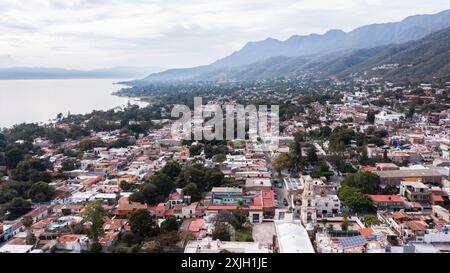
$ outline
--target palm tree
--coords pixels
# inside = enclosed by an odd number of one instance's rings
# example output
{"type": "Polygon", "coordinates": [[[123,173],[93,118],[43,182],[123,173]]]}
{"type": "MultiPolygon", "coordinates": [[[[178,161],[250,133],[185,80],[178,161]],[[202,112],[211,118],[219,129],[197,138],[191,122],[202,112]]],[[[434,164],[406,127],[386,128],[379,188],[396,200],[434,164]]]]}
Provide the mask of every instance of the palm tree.
{"type": "Polygon", "coordinates": [[[34,245],[36,242],[36,238],[30,229],[33,223],[33,218],[30,216],[24,216],[21,221],[23,225],[26,229],[27,230],[26,243],[29,245],[34,245]]]}
{"type": "Polygon", "coordinates": [[[348,212],[344,212],[343,215],[343,222],[341,224],[341,228],[343,231],[347,231],[350,224],[349,220],[350,214],[348,212]]]}

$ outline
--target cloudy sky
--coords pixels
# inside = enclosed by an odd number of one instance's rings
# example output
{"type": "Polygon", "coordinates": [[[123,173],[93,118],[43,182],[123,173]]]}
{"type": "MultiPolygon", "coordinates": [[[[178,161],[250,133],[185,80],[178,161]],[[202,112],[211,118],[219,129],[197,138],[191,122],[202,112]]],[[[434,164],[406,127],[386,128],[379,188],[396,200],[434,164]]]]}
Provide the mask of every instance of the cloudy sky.
{"type": "Polygon", "coordinates": [[[13,66],[37,66],[87,69],[120,66],[156,66],[168,68],[177,67],[187,67],[209,63],[243,47],[246,42],[261,40],[270,37],[284,40],[295,34],[323,33],[332,28],[338,28],[348,31],[362,25],[381,22],[398,21],[409,15],[434,13],[450,8],[449,0],[271,0],[82,0],[0,0],[0,67],[13,66]]]}

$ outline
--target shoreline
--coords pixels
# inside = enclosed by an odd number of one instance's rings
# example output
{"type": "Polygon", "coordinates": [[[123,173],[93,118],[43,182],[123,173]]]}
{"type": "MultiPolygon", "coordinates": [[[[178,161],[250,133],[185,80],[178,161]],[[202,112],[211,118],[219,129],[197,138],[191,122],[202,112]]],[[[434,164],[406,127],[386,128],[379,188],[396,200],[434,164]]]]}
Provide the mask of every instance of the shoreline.
{"type": "MultiPolygon", "coordinates": [[[[113,79],[108,83],[110,79],[100,78],[95,79],[39,79],[19,80],[0,80],[7,86],[3,88],[4,92],[0,92],[0,96],[3,95],[3,100],[5,106],[12,105],[16,105],[23,102],[22,109],[10,108],[6,107],[5,112],[1,118],[0,123],[0,131],[13,128],[15,126],[22,124],[36,124],[42,126],[50,125],[55,123],[55,117],[61,112],[65,117],[69,113],[72,115],[84,115],[92,113],[94,111],[109,111],[120,107],[122,110],[129,103],[143,108],[149,105],[150,99],[128,96],[121,96],[115,93],[119,91],[118,86],[122,80],[113,79]],[[67,81],[79,81],[84,84],[79,87],[74,87],[75,90],[66,90],[74,96],[81,90],[80,99],[77,107],[72,107],[71,97],[62,103],[68,103],[65,109],[50,111],[51,108],[61,104],[61,96],[57,96],[53,102],[51,96],[56,93],[58,95],[60,90],[64,91],[64,83],[67,81]],[[48,104],[46,115],[34,116],[34,112],[41,113],[38,109],[39,102],[34,100],[33,97],[39,98],[44,104],[48,104]],[[91,104],[103,104],[100,102],[109,100],[112,96],[116,102],[109,103],[114,105],[91,105],[94,107],[87,109],[83,99],[90,100],[91,104]],[[89,91],[90,82],[94,83],[102,80],[99,86],[95,86],[89,91]],[[9,95],[10,88],[12,93],[14,89],[18,89],[22,94],[9,95]],[[42,83],[46,87],[32,86],[33,82],[42,83]],[[96,96],[91,95],[96,88],[98,92],[96,96]],[[16,81],[18,86],[22,83],[25,87],[16,87],[15,81],[16,81]],[[55,87],[51,86],[53,82],[58,83],[55,87]],[[110,85],[114,91],[108,91],[110,85]],[[41,90],[43,95],[40,95],[41,90]],[[71,109],[79,108],[75,110],[71,109]]],[[[40,105],[45,108],[45,105],[40,105]]]]}

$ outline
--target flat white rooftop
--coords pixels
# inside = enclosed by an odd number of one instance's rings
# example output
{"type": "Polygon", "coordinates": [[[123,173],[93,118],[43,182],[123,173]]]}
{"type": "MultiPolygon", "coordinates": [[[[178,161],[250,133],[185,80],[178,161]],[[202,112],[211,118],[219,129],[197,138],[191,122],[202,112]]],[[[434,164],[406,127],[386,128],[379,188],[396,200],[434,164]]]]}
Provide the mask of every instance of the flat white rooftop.
{"type": "Polygon", "coordinates": [[[33,247],[33,245],[17,245],[7,244],[0,248],[0,253],[28,253],[33,247]]]}
{"type": "Polygon", "coordinates": [[[257,242],[240,242],[230,241],[232,242],[225,241],[213,240],[210,238],[206,238],[202,240],[192,240],[187,243],[184,253],[219,253],[224,250],[234,253],[271,253],[272,251],[271,249],[257,242]]]}
{"type": "Polygon", "coordinates": [[[315,253],[314,249],[307,232],[305,228],[298,222],[293,222],[275,221],[275,227],[278,243],[280,253],[315,253]]]}

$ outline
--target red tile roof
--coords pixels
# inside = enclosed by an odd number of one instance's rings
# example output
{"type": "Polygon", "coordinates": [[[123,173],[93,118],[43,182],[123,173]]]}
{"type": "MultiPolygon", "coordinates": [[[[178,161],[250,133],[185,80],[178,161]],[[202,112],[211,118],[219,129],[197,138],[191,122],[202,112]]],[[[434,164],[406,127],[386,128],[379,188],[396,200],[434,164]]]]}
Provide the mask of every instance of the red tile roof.
{"type": "Polygon", "coordinates": [[[414,231],[422,231],[426,230],[427,226],[427,224],[425,222],[421,221],[409,221],[405,223],[405,224],[408,228],[414,231]]]}
{"type": "Polygon", "coordinates": [[[433,195],[435,194],[431,195],[431,200],[434,202],[444,202],[444,200],[442,196],[440,195],[433,195]]]}
{"type": "Polygon", "coordinates": [[[262,191],[261,194],[258,195],[254,197],[253,202],[253,206],[259,207],[270,208],[275,207],[275,196],[273,191],[271,190],[267,191],[262,191]]]}
{"type": "Polygon", "coordinates": [[[174,209],[167,209],[169,210],[165,211],[165,214],[163,214],[167,217],[175,215],[174,214],[174,209]]]}
{"type": "Polygon", "coordinates": [[[58,238],[58,242],[66,244],[66,243],[70,243],[74,242],[83,236],[85,235],[72,234],[68,234],[70,235],[64,235],[58,238]]]}
{"type": "Polygon", "coordinates": [[[365,237],[367,238],[370,235],[374,233],[374,230],[371,228],[363,228],[359,230],[360,234],[365,237]]]}
{"type": "Polygon", "coordinates": [[[403,202],[403,200],[399,197],[401,196],[395,195],[369,195],[369,197],[372,201],[377,202],[388,202],[386,203],[395,202],[403,202]]]}
{"type": "Polygon", "coordinates": [[[199,232],[202,228],[204,223],[203,219],[196,219],[190,222],[188,230],[191,232],[199,232]]]}

